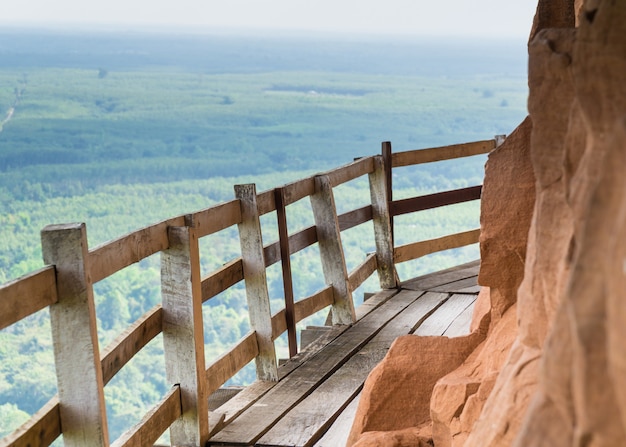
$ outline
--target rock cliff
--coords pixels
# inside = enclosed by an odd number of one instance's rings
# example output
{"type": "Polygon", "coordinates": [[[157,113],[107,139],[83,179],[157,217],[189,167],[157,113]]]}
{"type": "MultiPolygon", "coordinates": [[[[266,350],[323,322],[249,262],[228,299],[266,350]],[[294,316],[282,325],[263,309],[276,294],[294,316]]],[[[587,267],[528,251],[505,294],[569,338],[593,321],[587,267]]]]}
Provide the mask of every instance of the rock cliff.
{"type": "Polygon", "coordinates": [[[406,446],[410,445],[461,446],[626,446],[626,0],[540,0],[529,40],[529,117],[488,157],[481,209],[481,266],[479,282],[483,287],[475,313],[472,335],[455,340],[418,339],[399,340],[368,380],[348,445],[406,446]],[[402,376],[405,401],[401,409],[389,403],[394,390],[386,377],[396,382],[402,376]],[[428,365],[416,365],[414,359],[423,359],[426,351],[428,365]]]}

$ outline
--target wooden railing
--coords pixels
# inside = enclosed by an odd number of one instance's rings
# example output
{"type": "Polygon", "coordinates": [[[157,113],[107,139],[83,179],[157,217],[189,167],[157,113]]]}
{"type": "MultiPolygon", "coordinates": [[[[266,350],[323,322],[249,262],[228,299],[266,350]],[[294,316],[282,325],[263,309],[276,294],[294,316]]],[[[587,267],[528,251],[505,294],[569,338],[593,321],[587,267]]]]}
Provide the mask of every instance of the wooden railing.
{"type": "Polygon", "coordinates": [[[103,388],[149,341],[162,333],[166,368],[166,380],[174,386],[138,424],[111,444],[117,447],[153,444],[169,427],[172,445],[203,445],[209,436],[207,397],[254,359],[258,380],[276,381],[278,377],[274,340],[287,331],[290,355],[296,354],[296,323],[330,306],[332,324],[352,324],[356,318],[351,293],[377,270],[381,289],[398,287],[394,265],[438,251],[477,243],[479,230],[393,247],[393,216],[481,198],[479,186],[397,201],[392,198],[392,168],[483,154],[497,147],[502,137],[496,139],[432,149],[392,153],[390,143],[383,143],[383,155],[361,158],[346,166],[257,194],[254,184],[235,186],[236,199],[201,211],[160,222],[88,250],[85,224],[51,225],[42,229],[42,252],[47,267],[0,287],[0,330],[44,308],[49,307],[59,393],[13,434],[0,440],[0,446],[48,446],[63,433],[65,446],[109,446],[103,388]],[[161,283],[162,303],[139,318],[100,354],[97,336],[93,284],[155,253],[161,253],[161,283]],[[243,280],[245,284],[251,330],[234,347],[207,366],[205,360],[201,304],[243,280]],[[318,242],[326,287],[312,295],[294,302],[290,256],[318,242]],[[242,256],[202,278],[200,271],[199,239],[238,225],[242,256]],[[351,272],[347,272],[340,232],[373,220],[376,250],[351,272]],[[369,177],[371,204],[338,216],[332,188],[365,175],[369,177]],[[316,225],[288,235],[286,207],[309,196],[316,225]],[[285,296],[285,308],[271,316],[265,268],[281,261],[285,296]],[[264,246],[259,216],[276,211],[279,240],[264,246]]]}

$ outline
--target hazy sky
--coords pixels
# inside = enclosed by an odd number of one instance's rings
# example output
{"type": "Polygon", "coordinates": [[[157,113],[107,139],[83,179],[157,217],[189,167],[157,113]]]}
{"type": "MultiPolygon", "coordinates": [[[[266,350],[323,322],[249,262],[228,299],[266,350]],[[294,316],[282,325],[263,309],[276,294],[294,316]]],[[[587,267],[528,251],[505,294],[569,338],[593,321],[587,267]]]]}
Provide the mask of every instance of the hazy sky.
{"type": "Polygon", "coordinates": [[[302,30],[356,33],[407,34],[431,34],[489,36],[526,36],[529,31],[537,0],[4,0],[0,12],[0,23],[49,25],[70,24],[88,25],[93,24],[118,24],[128,28],[137,25],[199,26],[208,31],[218,28],[302,30]]]}

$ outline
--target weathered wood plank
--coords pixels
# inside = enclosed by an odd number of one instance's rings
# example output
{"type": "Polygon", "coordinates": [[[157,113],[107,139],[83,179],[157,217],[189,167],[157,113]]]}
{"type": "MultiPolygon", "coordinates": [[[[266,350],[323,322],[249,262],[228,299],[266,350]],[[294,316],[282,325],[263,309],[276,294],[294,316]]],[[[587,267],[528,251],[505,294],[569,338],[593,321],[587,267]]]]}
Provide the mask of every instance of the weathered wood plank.
{"type": "Polygon", "coordinates": [[[456,204],[480,199],[482,190],[482,185],[470,187],[415,197],[394,201],[390,203],[390,211],[391,215],[396,216],[456,204]]]}
{"type": "Polygon", "coordinates": [[[295,318],[296,322],[302,321],[304,319],[323,309],[328,306],[333,304],[334,298],[332,287],[328,286],[308,298],[300,300],[295,303],[295,318]]]}
{"type": "Polygon", "coordinates": [[[373,161],[374,157],[370,156],[371,157],[364,157],[342,167],[329,171],[325,174],[329,179],[331,186],[335,187],[339,185],[355,179],[366,174],[368,174],[374,170],[373,161]]]}
{"type": "Polygon", "coordinates": [[[355,312],[357,320],[361,319],[368,314],[376,309],[398,293],[400,291],[397,289],[389,289],[387,290],[380,291],[356,308],[355,312]]]}
{"type": "Polygon", "coordinates": [[[255,332],[250,332],[245,336],[232,348],[217,359],[207,368],[205,378],[207,385],[207,395],[209,395],[217,390],[228,380],[251,361],[258,355],[258,347],[255,332]]]}
{"type": "Polygon", "coordinates": [[[315,178],[316,186],[316,192],[310,198],[316,226],[321,262],[326,284],[333,287],[334,303],[332,307],[332,324],[349,324],[355,321],[354,306],[348,281],[348,277],[337,216],[332,187],[332,183],[329,177],[323,175],[315,178]]]}
{"type": "Polygon", "coordinates": [[[0,440],[0,447],[46,447],[52,444],[61,434],[61,428],[60,413],[58,397],[55,395],[38,411],[25,423],[12,433],[1,439],[0,440]]]}
{"type": "Polygon", "coordinates": [[[457,293],[467,293],[476,294],[480,293],[481,288],[483,288],[479,285],[478,284],[471,286],[457,290],[457,293]]]}
{"type": "Polygon", "coordinates": [[[182,415],[169,427],[172,445],[204,445],[209,435],[208,416],[208,394],[206,388],[206,373],[204,349],[201,278],[198,239],[194,229],[190,227],[170,227],[168,230],[169,248],[161,253],[161,277],[163,336],[163,344],[167,382],[180,385],[182,415]]]}
{"type": "MultiPolygon", "coordinates": [[[[414,301],[385,325],[359,352],[351,357],[343,365],[293,408],[264,435],[257,442],[257,446],[274,446],[278,445],[301,446],[309,446],[316,442],[341,412],[360,391],[369,373],[383,358],[394,340],[399,336],[409,334],[447,299],[447,294],[427,293],[414,301]]],[[[414,298],[418,295],[412,291],[402,291],[393,300],[399,300],[405,297],[414,298]]]]}
{"type": "Polygon", "coordinates": [[[208,441],[210,445],[251,445],[263,435],[274,423],[342,365],[342,364],[374,336],[385,324],[417,299],[418,293],[408,292],[401,297],[386,301],[378,310],[367,315],[344,332],[342,336],[336,338],[320,351],[278,383],[238,417],[208,441]]]}
{"type": "Polygon", "coordinates": [[[243,263],[241,258],[234,259],[216,271],[202,279],[201,285],[202,293],[202,301],[204,302],[229,288],[244,279],[243,268],[243,263]]]}
{"type": "Polygon", "coordinates": [[[296,325],[294,311],[294,297],[290,255],[289,237],[287,221],[286,206],[284,203],[284,192],[283,188],[275,188],[275,198],[281,262],[285,308],[285,317],[288,336],[289,356],[292,357],[297,353],[297,342],[296,325]]]}
{"type": "Polygon", "coordinates": [[[369,221],[372,220],[372,208],[370,204],[365,206],[349,212],[344,213],[338,216],[338,220],[340,231],[344,231],[369,221]]]}
{"type": "MultiPolygon", "coordinates": [[[[256,333],[259,352],[255,360],[256,365],[257,379],[274,381],[278,380],[275,349],[272,337],[272,324],[270,304],[266,275],[262,236],[257,203],[256,188],[253,184],[235,186],[236,197],[240,200],[241,206],[242,222],[238,225],[239,229],[244,277],[251,329],[256,333]]],[[[272,202],[274,201],[272,193],[272,202]]]]}
{"type": "Polygon", "coordinates": [[[237,224],[241,221],[240,205],[238,200],[234,200],[217,205],[204,210],[193,213],[191,217],[199,238],[218,232],[224,229],[237,224]]]}
{"type": "Polygon", "coordinates": [[[480,260],[476,260],[468,263],[437,272],[432,273],[408,280],[401,284],[401,288],[416,290],[428,290],[432,287],[436,287],[444,284],[478,275],[480,264],[480,260]]]}
{"type": "Polygon", "coordinates": [[[103,390],[104,385],[98,344],[95,307],[92,285],[89,275],[89,255],[85,224],[48,225],[41,231],[42,249],[44,262],[49,265],[55,265],[58,302],[50,306],[50,318],[56,368],[61,422],[64,435],[64,444],[69,447],[103,447],[109,445],[105,405],[103,390]]]}
{"type": "Polygon", "coordinates": [[[375,272],[377,268],[377,258],[376,254],[372,253],[372,254],[367,255],[366,259],[349,274],[348,281],[350,286],[350,290],[354,290],[357,288],[375,272]]]}
{"type": "Polygon", "coordinates": [[[399,167],[445,160],[459,158],[488,153],[496,147],[496,140],[485,140],[481,141],[446,146],[435,148],[398,152],[394,153],[392,157],[393,167],[399,167]]]}
{"type": "Polygon", "coordinates": [[[181,416],[181,389],[177,384],[166,394],[162,400],[145,415],[139,423],[135,425],[132,429],[125,433],[112,444],[111,447],[143,447],[153,445],[165,430],[181,416]]]}
{"type": "Polygon", "coordinates": [[[388,289],[395,288],[398,280],[393,259],[393,245],[391,217],[389,207],[385,168],[382,155],[374,158],[374,171],[369,174],[369,180],[370,192],[377,260],[377,267],[380,285],[382,289],[388,289]]]}
{"type": "Polygon", "coordinates": [[[292,204],[308,196],[312,195],[315,191],[315,185],[314,176],[299,180],[298,180],[288,184],[284,185],[284,199],[285,206],[292,204]]]}
{"type": "Polygon", "coordinates": [[[137,320],[117,337],[103,352],[101,361],[103,380],[104,384],[108,383],[114,375],[148,343],[161,333],[163,317],[161,305],[157,305],[137,320]]]}
{"type": "Polygon", "coordinates": [[[448,328],[453,322],[467,307],[472,305],[476,298],[476,295],[466,295],[456,294],[452,296],[455,299],[449,299],[441,306],[427,319],[420,325],[414,333],[421,336],[440,336],[444,334],[448,328]]]}
{"type": "MultiPolygon", "coordinates": [[[[219,411],[225,415],[225,425],[229,423],[248,408],[274,386],[275,382],[256,381],[251,385],[247,387],[234,397],[219,408],[219,411]]],[[[349,326],[332,326],[327,333],[326,333],[278,368],[279,377],[282,379],[295,370],[325,346],[331,342],[349,328],[349,326]]],[[[398,292],[396,289],[379,292],[356,309],[356,313],[359,320],[386,302],[398,292]]],[[[330,288],[324,289],[330,291],[330,288]]]]}
{"type": "Polygon", "coordinates": [[[171,226],[180,226],[185,224],[185,216],[179,216],[136,231],[96,247],[90,251],[89,256],[91,282],[95,283],[130,265],[167,248],[168,246],[167,229],[171,226]]]}
{"type": "MultiPolygon", "coordinates": [[[[317,235],[315,227],[312,226],[293,234],[294,235],[289,236],[289,253],[293,254],[317,242],[317,235]]],[[[280,242],[277,241],[264,247],[265,266],[268,267],[276,263],[281,259],[280,250],[280,242]]]]}
{"type": "MultiPolygon", "coordinates": [[[[455,337],[467,335],[470,333],[470,327],[472,319],[475,301],[474,299],[471,304],[466,307],[453,321],[443,334],[444,336],[451,337],[455,337]]],[[[455,301],[455,294],[450,299],[455,301]]]]}
{"type": "Polygon", "coordinates": [[[275,201],[274,190],[268,190],[258,194],[256,198],[258,212],[259,216],[261,216],[269,213],[275,211],[276,207],[275,201]]]}
{"type": "Polygon", "coordinates": [[[330,447],[345,446],[347,442],[356,413],[361,394],[361,393],[354,397],[329,428],[324,434],[321,439],[314,444],[315,447],[330,447]]]}
{"type": "Polygon", "coordinates": [[[48,266],[34,272],[0,286],[0,330],[13,324],[28,316],[33,314],[58,301],[56,290],[56,276],[54,266],[48,266]]]}
{"type": "Polygon", "coordinates": [[[480,229],[477,229],[469,231],[455,234],[434,239],[427,240],[396,247],[394,251],[394,259],[395,263],[400,263],[419,258],[426,255],[441,251],[470,245],[478,242],[480,233],[480,229]]]}
{"type": "Polygon", "coordinates": [[[474,276],[462,279],[431,288],[429,290],[433,291],[453,293],[461,293],[460,291],[464,289],[476,287],[477,285],[477,276],[474,276]]]}
{"type": "Polygon", "coordinates": [[[290,248],[290,254],[298,253],[297,252],[318,242],[317,233],[315,226],[311,226],[294,234],[290,236],[289,240],[290,248]]]}

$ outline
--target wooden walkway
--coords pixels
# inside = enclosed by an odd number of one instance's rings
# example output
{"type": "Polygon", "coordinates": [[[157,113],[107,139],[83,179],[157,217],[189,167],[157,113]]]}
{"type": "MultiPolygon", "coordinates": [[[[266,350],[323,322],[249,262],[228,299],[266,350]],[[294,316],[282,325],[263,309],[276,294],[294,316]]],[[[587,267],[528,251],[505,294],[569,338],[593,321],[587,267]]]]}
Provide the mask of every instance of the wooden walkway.
{"type": "Polygon", "coordinates": [[[447,336],[452,337],[468,334],[474,302],[478,293],[477,279],[479,260],[471,263],[404,282],[400,289],[382,291],[372,297],[357,309],[358,322],[350,326],[327,327],[316,340],[279,368],[280,381],[274,383],[257,381],[211,412],[210,421],[213,433],[208,445],[215,446],[318,446],[333,447],[345,445],[358,402],[358,397],[366,378],[373,367],[383,359],[391,344],[397,337],[409,334],[447,336]]]}

